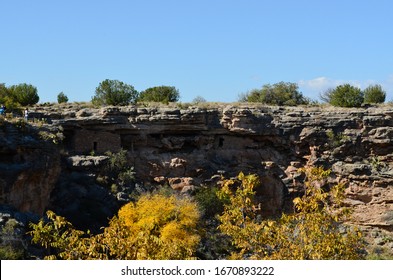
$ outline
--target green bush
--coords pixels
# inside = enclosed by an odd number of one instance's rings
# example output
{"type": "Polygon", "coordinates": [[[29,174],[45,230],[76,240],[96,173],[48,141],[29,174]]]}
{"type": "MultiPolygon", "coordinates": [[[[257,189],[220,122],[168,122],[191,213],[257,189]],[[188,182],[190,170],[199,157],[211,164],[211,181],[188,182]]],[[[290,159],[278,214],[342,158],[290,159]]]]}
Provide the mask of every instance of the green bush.
{"type": "Polygon", "coordinates": [[[360,107],[364,101],[364,97],[363,93],[360,88],[353,86],[349,84],[338,85],[335,89],[330,89],[321,96],[322,100],[327,102],[334,106],[343,107],[360,107]]]}
{"type": "Polygon", "coordinates": [[[95,95],[92,99],[92,103],[97,106],[104,105],[122,106],[136,103],[139,94],[132,85],[129,85],[117,80],[112,80],[106,79],[99,84],[95,91],[95,95]]]}
{"type": "Polygon", "coordinates": [[[170,102],[176,102],[179,100],[180,96],[179,92],[175,87],[171,86],[156,86],[158,87],[153,87],[149,88],[144,91],[141,92],[138,101],[147,102],[159,102],[167,104],[170,102]]]}
{"type": "Polygon", "coordinates": [[[68,101],[68,97],[62,92],[61,92],[57,95],[57,99],[58,103],[67,103],[68,101]]]}
{"type": "Polygon", "coordinates": [[[364,103],[368,104],[383,103],[385,102],[386,94],[386,93],[382,88],[380,85],[369,85],[364,91],[364,103]]]}
{"type": "Polygon", "coordinates": [[[244,95],[241,95],[239,101],[254,102],[259,102],[271,105],[288,106],[293,106],[307,104],[309,103],[309,100],[303,96],[303,94],[299,91],[297,83],[284,82],[280,82],[272,85],[268,84],[264,85],[261,89],[255,89],[244,95]]]}
{"type": "Polygon", "coordinates": [[[204,218],[214,218],[217,214],[221,214],[224,208],[224,205],[217,195],[218,189],[217,187],[212,187],[204,186],[196,190],[195,198],[200,208],[204,218]]]}
{"type": "Polygon", "coordinates": [[[37,93],[37,88],[29,84],[23,83],[24,84],[14,85],[9,88],[9,91],[14,100],[22,106],[34,105],[34,104],[38,103],[39,99],[39,97],[37,93]]]}
{"type": "Polygon", "coordinates": [[[25,253],[22,247],[14,247],[10,245],[0,245],[0,260],[21,260],[25,258],[25,253]]]}
{"type": "Polygon", "coordinates": [[[11,218],[5,224],[0,231],[0,260],[20,260],[25,258],[25,250],[23,238],[21,232],[21,227],[19,223],[15,219],[11,218]]]}
{"type": "Polygon", "coordinates": [[[133,167],[128,165],[127,155],[127,151],[123,149],[116,153],[109,152],[105,152],[108,157],[108,161],[106,166],[104,172],[103,176],[107,178],[110,182],[110,183],[118,185],[119,187],[131,185],[135,180],[135,172],[133,167]]]}

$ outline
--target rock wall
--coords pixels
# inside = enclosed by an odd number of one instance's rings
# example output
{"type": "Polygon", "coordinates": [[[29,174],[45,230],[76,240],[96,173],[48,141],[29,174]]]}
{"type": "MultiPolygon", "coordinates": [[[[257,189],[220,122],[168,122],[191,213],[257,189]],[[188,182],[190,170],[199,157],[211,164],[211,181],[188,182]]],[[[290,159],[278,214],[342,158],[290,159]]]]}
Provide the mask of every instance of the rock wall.
{"type": "Polygon", "coordinates": [[[21,124],[16,123],[14,124],[2,121],[0,125],[0,204],[11,205],[21,212],[30,212],[41,215],[49,204],[50,195],[61,171],[60,160],[60,155],[57,147],[49,141],[45,141],[39,138],[37,131],[28,125],[21,124]]]}
{"type": "MultiPolygon", "coordinates": [[[[390,106],[350,109],[323,107],[291,107],[223,106],[216,108],[205,108],[191,107],[186,109],[172,108],[139,108],[132,106],[121,107],[89,108],[81,108],[76,105],[61,108],[49,107],[37,107],[30,116],[41,119],[46,119],[52,127],[62,127],[65,135],[64,147],[70,157],[82,154],[99,156],[107,150],[116,151],[126,148],[129,162],[134,166],[139,182],[167,184],[180,191],[188,191],[202,184],[210,184],[213,175],[222,174],[228,177],[235,176],[241,171],[248,173],[257,173],[261,178],[262,184],[257,193],[264,211],[268,215],[275,215],[290,205],[291,198],[302,192],[298,168],[307,165],[322,165],[333,170],[335,177],[331,180],[347,182],[347,204],[354,210],[353,222],[371,230],[377,229],[389,232],[393,232],[393,110],[390,106]]],[[[34,180],[25,173],[18,181],[26,185],[34,180]]],[[[79,162],[78,166],[83,166],[86,162],[79,162]]],[[[37,181],[38,185],[44,185],[43,181],[37,181]]],[[[88,195],[89,191],[83,191],[84,195],[88,195]]],[[[13,201],[10,195],[7,201],[13,201]]],[[[83,189],[76,185],[75,189],[83,189]]],[[[14,184],[15,188],[21,184],[14,184]]],[[[69,174],[75,171],[69,170],[69,174]]]]}
{"type": "Polygon", "coordinates": [[[134,166],[139,179],[144,181],[166,183],[179,190],[189,190],[200,184],[207,183],[214,174],[223,173],[228,177],[237,175],[241,171],[260,174],[262,180],[262,186],[258,193],[267,214],[275,214],[283,209],[286,200],[300,191],[299,186],[297,168],[309,164],[322,165],[333,170],[337,180],[347,181],[348,204],[353,207],[355,220],[364,225],[370,225],[392,230],[393,222],[393,193],[392,189],[393,175],[393,107],[376,107],[352,109],[325,107],[240,107],[226,106],[204,109],[195,107],[186,109],[170,108],[140,108],[130,107],[109,107],[98,109],[79,109],[71,108],[55,112],[37,108],[37,113],[52,120],[53,125],[61,125],[64,129],[68,151],[76,153],[88,153],[99,147],[106,147],[96,152],[101,152],[106,149],[118,150],[122,148],[127,150],[130,163],[134,166]]]}

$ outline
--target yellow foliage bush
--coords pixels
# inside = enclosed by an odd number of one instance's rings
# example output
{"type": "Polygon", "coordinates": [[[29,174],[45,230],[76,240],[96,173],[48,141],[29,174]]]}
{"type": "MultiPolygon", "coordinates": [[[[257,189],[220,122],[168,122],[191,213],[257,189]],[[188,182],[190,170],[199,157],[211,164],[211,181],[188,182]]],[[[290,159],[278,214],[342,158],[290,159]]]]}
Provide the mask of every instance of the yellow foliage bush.
{"type": "Polygon", "coordinates": [[[33,242],[40,244],[46,248],[50,249],[53,254],[48,256],[49,259],[137,259],[193,259],[199,240],[199,236],[196,229],[199,218],[199,212],[196,204],[191,199],[174,196],[166,196],[158,194],[152,195],[146,194],[135,203],[128,203],[119,210],[118,215],[112,218],[102,234],[93,235],[74,229],[71,224],[62,217],[56,215],[49,210],[47,214],[50,222],[46,223],[42,220],[37,224],[32,224],[33,229],[30,233],[33,237],[33,242]]]}
{"type": "Polygon", "coordinates": [[[225,180],[219,195],[226,198],[228,202],[225,206],[223,214],[219,216],[220,224],[219,229],[232,238],[232,242],[237,249],[231,256],[232,259],[294,259],[298,260],[309,259],[358,259],[362,257],[363,245],[360,233],[356,230],[344,225],[343,221],[348,217],[349,211],[342,206],[344,195],[344,185],[338,184],[325,192],[321,186],[323,181],[329,176],[330,171],[319,167],[312,167],[302,169],[306,176],[305,183],[305,193],[303,197],[294,198],[295,211],[291,214],[283,214],[279,219],[258,221],[255,217],[256,208],[253,204],[254,189],[259,183],[255,175],[246,176],[241,173],[238,177],[239,187],[234,191],[230,189],[235,180],[225,180]]]}
{"type": "MultiPolygon", "coordinates": [[[[358,259],[363,257],[363,239],[357,230],[344,224],[350,213],[343,205],[345,187],[342,183],[329,188],[325,183],[331,172],[319,167],[309,167],[301,170],[305,175],[304,185],[305,189],[304,196],[293,199],[294,213],[282,214],[278,219],[261,219],[258,206],[254,200],[255,189],[260,183],[256,175],[245,175],[241,172],[236,179],[225,180],[216,194],[224,204],[223,211],[218,217],[220,234],[231,240],[233,247],[225,245],[231,252],[230,259],[358,259]]],[[[76,229],[65,219],[48,210],[49,223],[42,221],[32,225],[32,241],[48,249],[48,259],[128,259],[134,260],[157,259],[191,259],[195,258],[200,239],[197,228],[199,224],[200,215],[197,204],[189,198],[174,195],[152,194],[144,194],[138,201],[124,205],[110,221],[108,227],[104,228],[102,233],[94,235],[76,229]]],[[[216,239],[217,243],[224,239],[216,239]]]]}

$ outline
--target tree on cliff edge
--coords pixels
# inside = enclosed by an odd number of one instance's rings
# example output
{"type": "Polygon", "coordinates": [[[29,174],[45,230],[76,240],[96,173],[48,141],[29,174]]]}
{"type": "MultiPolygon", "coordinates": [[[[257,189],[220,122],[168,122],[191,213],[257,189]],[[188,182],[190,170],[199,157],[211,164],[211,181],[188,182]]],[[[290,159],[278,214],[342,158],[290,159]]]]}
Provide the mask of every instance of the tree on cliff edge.
{"type": "Polygon", "coordinates": [[[179,100],[180,96],[178,89],[172,86],[159,86],[155,87],[152,87],[142,91],[139,97],[139,101],[150,102],[159,102],[167,104],[170,102],[176,102],[179,100]]]}
{"type": "Polygon", "coordinates": [[[112,105],[116,106],[118,105],[122,106],[136,103],[139,94],[132,85],[129,85],[117,80],[112,80],[106,79],[99,84],[95,91],[95,95],[92,99],[92,103],[95,105],[112,105]]]}
{"type": "Polygon", "coordinates": [[[344,84],[336,87],[337,88],[327,90],[326,92],[321,95],[321,99],[326,102],[334,106],[341,107],[360,107],[364,100],[364,95],[360,88],[353,86],[349,84],[344,84]]]}
{"type": "Polygon", "coordinates": [[[379,86],[378,84],[376,85],[371,85],[367,87],[364,91],[364,103],[369,104],[385,103],[386,94],[385,89],[384,91],[380,84],[379,86]]]}
{"type": "Polygon", "coordinates": [[[14,100],[20,104],[22,106],[34,105],[34,104],[38,103],[39,99],[39,96],[37,92],[37,88],[34,86],[29,84],[23,83],[22,84],[14,85],[10,87],[9,88],[10,95],[12,96],[14,100]]]}
{"type": "Polygon", "coordinates": [[[309,104],[309,100],[300,92],[297,84],[288,82],[280,82],[272,85],[268,84],[263,85],[262,89],[256,89],[252,90],[248,93],[241,95],[239,101],[244,102],[260,102],[266,104],[272,105],[287,106],[293,106],[305,104],[309,104]]]}

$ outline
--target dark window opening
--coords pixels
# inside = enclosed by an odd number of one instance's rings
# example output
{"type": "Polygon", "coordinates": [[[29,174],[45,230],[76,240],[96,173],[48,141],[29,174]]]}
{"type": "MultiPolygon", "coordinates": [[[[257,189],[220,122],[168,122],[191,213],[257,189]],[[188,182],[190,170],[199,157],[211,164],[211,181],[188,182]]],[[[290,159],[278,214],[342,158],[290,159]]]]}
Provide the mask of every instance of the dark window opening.
{"type": "Polygon", "coordinates": [[[219,147],[223,147],[224,142],[224,138],[220,137],[219,140],[219,147]]]}
{"type": "Polygon", "coordinates": [[[97,151],[98,142],[97,144],[97,142],[93,142],[93,151],[97,151]]]}

